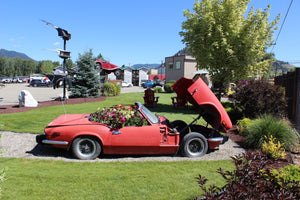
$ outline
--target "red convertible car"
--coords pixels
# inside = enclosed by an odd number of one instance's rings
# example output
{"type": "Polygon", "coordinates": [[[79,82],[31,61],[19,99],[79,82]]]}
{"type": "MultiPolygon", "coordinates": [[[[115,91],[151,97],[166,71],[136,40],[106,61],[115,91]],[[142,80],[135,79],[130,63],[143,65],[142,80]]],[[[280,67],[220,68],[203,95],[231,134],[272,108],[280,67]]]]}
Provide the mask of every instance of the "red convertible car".
{"type": "MultiPolygon", "coordinates": [[[[128,126],[122,122],[121,127],[115,127],[108,123],[103,123],[92,121],[93,115],[89,114],[68,114],[59,116],[46,127],[43,134],[36,137],[37,143],[51,145],[54,147],[63,148],[71,151],[76,158],[83,159],[94,159],[103,154],[118,154],[116,155],[127,154],[143,155],[150,154],[175,154],[179,152],[184,156],[191,157],[199,157],[205,155],[209,149],[217,149],[219,145],[227,141],[228,137],[219,132],[226,132],[232,125],[229,117],[221,104],[213,93],[201,79],[197,80],[182,78],[172,85],[177,95],[188,100],[199,112],[199,116],[188,125],[184,121],[178,120],[171,122],[164,117],[154,114],[139,102],[136,103],[136,112],[146,123],[128,126]],[[202,116],[210,126],[204,126],[195,124],[202,116]]],[[[106,116],[100,116],[101,118],[106,116]]]]}
{"type": "Polygon", "coordinates": [[[121,74],[121,68],[116,65],[109,62],[105,60],[103,60],[99,59],[95,61],[96,65],[96,69],[101,69],[101,67],[104,73],[104,75],[108,74],[112,72],[114,73],[116,77],[119,77],[121,74]]]}

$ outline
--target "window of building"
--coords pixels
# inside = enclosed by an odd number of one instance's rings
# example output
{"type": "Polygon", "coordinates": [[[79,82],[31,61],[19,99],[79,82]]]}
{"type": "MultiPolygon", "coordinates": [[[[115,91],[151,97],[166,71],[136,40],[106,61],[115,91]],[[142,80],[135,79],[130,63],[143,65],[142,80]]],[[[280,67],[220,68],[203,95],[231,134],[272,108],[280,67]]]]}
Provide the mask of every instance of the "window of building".
{"type": "Polygon", "coordinates": [[[181,62],[180,61],[176,61],[175,65],[175,69],[180,69],[181,67],[181,62]]]}
{"type": "Polygon", "coordinates": [[[169,70],[170,69],[173,69],[173,63],[171,61],[168,65],[169,70]]]}

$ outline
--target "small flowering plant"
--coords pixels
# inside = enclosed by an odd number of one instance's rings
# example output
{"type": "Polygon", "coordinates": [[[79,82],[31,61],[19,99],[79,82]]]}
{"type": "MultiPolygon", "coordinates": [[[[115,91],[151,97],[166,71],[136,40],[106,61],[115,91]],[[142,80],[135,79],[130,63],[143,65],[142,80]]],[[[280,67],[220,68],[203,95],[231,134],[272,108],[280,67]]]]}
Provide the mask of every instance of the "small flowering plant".
{"type": "Polygon", "coordinates": [[[101,108],[97,108],[99,109],[95,112],[90,114],[90,120],[96,122],[103,123],[109,125],[113,128],[121,128],[125,126],[138,126],[147,125],[147,121],[142,114],[138,111],[137,106],[127,105],[118,105],[113,107],[105,108],[107,107],[101,108]]]}

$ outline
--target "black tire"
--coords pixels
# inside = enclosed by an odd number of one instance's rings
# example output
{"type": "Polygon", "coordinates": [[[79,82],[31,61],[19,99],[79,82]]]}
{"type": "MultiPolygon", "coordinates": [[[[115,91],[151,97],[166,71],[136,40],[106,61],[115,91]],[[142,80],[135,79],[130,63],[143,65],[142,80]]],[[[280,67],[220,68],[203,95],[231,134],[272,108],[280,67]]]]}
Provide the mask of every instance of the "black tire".
{"type": "Polygon", "coordinates": [[[180,120],[176,120],[172,122],[171,122],[170,126],[173,128],[176,128],[179,133],[183,128],[187,126],[187,123],[183,122],[185,121],[180,120]]]}
{"type": "Polygon", "coordinates": [[[100,154],[102,149],[100,144],[99,143],[95,138],[85,136],[87,137],[79,137],[77,138],[73,141],[71,149],[74,156],[79,159],[86,160],[91,160],[97,158],[100,154]]]}
{"type": "Polygon", "coordinates": [[[100,71],[102,67],[101,63],[96,63],[95,68],[95,69],[100,71]]]}
{"type": "Polygon", "coordinates": [[[200,157],[204,156],[207,152],[208,150],[208,146],[207,139],[201,134],[196,132],[192,132],[184,136],[181,148],[181,152],[183,156],[190,157],[200,157]]]}
{"type": "Polygon", "coordinates": [[[121,75],[121,70],[118,69],[114,71],[115,76],[118,77],[121,75]]]}

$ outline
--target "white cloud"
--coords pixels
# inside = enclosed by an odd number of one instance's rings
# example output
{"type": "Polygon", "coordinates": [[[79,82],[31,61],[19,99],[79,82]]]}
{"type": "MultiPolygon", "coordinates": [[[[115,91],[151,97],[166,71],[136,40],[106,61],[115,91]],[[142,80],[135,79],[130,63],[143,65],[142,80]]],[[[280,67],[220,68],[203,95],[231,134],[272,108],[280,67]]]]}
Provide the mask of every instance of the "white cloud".
{"type": "Polygon", "coordinates": [[[56,42],[52,45],[57,46],[61,45],[60,44],[60,42],[56,42]]]}

